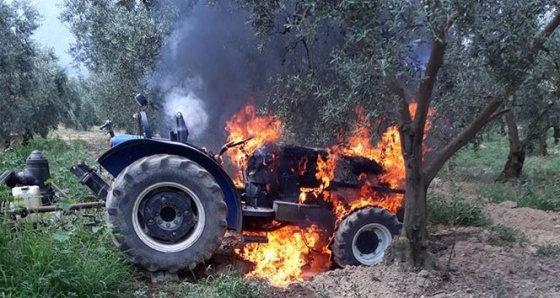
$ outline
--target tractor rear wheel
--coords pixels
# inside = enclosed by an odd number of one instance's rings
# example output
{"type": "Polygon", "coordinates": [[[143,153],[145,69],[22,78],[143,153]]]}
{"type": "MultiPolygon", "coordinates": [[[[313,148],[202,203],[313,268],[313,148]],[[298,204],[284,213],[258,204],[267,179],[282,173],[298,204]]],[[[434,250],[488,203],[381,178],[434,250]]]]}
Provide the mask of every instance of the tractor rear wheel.
{"type": "Polygon", "coordinates": [[[226,217],[227,209],[222,191],[210,173],[196,163],[186,158],[173,155],[153,155],[136,161],[126,168],[116,179],[107,200],[106,217],[112,230],[113,240],[120,250],[124,252],[132,263],[140,265],[150,271],[168,271],[174,273],[182,269],[192,269],[201,262],[209,259],[220,244],[227,226],[226,217]]]}
{"type": "Polygon", "coordinates": [[[335,231],[330,246],[333,261],[342,268],[348,265],[364,265],[368,266],[376,264],[382,261],[385,252],[391,243],[393,235],[400,235],[401,225],[396,216],[384,209],[373,207],[366,207],[352,212],[341,221],[335,231]]]}

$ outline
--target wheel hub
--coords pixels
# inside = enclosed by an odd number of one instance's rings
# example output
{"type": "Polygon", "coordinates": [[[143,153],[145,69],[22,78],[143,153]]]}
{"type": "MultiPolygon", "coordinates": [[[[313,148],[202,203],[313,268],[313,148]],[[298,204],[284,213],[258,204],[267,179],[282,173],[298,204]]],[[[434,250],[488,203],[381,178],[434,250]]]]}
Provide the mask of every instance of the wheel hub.
{"type": "Polygon", "coordinates": [[[174,242],[178,241],[186,235],[196,223],[196,217],[191,207],[190,200],[181,193],[169,191],[164,192],[158,192],[147,199],[143,209],[143,216],[148,235],[160,240],[174,242]]]}
{"type": "Polygon", "coordinates": [[[380,262],[384,255],[385,251],[392,241],[392,236],[389,230],[384,225],[377,223],[366,223],[354,235],[352,241],[352,253],[357,262],[363,265],[372,265],[380,262]]]}
{"type": "Polygon", "coordinates": [[[370,254],[375,252],[378,246],[380,241],[377,235],[374,231],[370,230],[366,230],[361,233],[357,236],[356,242],[356,246],[360,253],[365,254],[370,254]]]}

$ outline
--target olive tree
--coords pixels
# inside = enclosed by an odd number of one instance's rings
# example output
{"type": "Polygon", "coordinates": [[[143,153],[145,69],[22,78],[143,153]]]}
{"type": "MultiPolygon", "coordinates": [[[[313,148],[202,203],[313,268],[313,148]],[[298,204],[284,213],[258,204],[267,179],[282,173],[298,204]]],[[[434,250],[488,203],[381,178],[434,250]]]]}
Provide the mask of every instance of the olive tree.
{"type": "Polygon", "coordinates": [[[38,26],[39,15],[35,9],[22,1],[15,1],[8,4],[4,1],[0,1],[0,54],[0,106],[2,110],[2,120],[0,124],[0,139],[8,144],[13,135],[23,135],[25,139],[31,137],[36,133],[46,137],[49,130],[56,128],[62,120],[70,118],[68,106],[73,102],[77,103],[80,99],[67,97],[65,93],[67,86],[67,77],[64,71],[58,64],[57,57],[49,50],[41,49],[31,38],[34,31],[38,26]]]}
{"type": "Polygon", "coordinates": [[[65,0],[61,20],[69,25],[70,29],[76,40],[70,51],[76,62],[84,65],[89,71],[89,86],[91,102],[96,104],[101,118],[110,119],[119,127],[131,130],[134,125],[130,118],[134,110],[132,98],[136,93],[146,90],[147,84],[144,78],[154,68],[164,38],[162,27],[158,25],[152,12],[152,1],[142,1],[90,0],[65,0]]]}
{"type": "Polygon", "coordinates": [[[318,36],[330,28],[338,31],[342,40],[334,44],[329,60],[320,62],[329,64],[323,69],[311,68],[290,78],[299,83],[284,89],[291,92],[290,100],[304,102],[309,100],[319,102],[317,121],[329,121],[347,112],[339,106],[361,104],[372,110],[371,115],[392,119],[399,129],[406,171],[404,204],[405,208],[403,237],[394,243],[395,256],[406,264],[416,267],[432,267],[432,261],[427,251],[427,188],[448,159],[475,137],[486,124],[505,113],[512,97],[532,70],[547,41],[560,24],[560,15],[554,1],[525,1],[503,0],[481,1],[426,0],[354,1],[266,1],[238,0],[253,13],[251,21],[264,41],[274,38],[274,34],[292,34],[294,39],[305,43],[305,48],[320,47],[318,36]],[[436,109],[436,113],[444,116],[452,131],[445,142],[436,148],[429,159],[424,155],[425,127],[430,107],[436,109]],[[411,100],[417,101],[417,109],[412,115],[407,106],[411,100]],[[477,91],[469,94],[468,89],[477,91]]]}

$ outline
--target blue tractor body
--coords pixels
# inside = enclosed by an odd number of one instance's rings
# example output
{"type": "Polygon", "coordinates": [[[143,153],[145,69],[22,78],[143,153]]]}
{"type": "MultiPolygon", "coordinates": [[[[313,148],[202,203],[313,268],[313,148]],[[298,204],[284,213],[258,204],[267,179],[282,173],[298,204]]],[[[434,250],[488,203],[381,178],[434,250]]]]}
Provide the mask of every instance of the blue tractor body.
{"type": "Polygon", "coordinates": [[[241,232],[242,225],[241,202],[239,193],[231,179],[217,162],[200,149],[191,145],[172,141],[165,139],[144,139],[139,136],[129,135],[118,135],[112,138],[112,148],[107,151],[98,158],[98,163],[114,177],[117,177],[123,170],[134,162],[144,157],[159,154],[167,154],[181,156],[185,157],[199,164],[210,172],[224,193],[224,199],[227,205],[227,218],[228,228],[241,232]]]}

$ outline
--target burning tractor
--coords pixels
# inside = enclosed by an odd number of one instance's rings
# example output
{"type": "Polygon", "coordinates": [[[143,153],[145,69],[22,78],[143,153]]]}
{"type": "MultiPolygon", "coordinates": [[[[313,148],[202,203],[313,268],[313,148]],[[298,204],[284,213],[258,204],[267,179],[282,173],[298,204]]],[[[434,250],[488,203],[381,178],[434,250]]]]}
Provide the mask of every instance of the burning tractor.
{"type": "Polygon", "coordinates": [[[176,115],[176,129],[171,131],[167,139],[152,136],[145,110],[148,102],[143,95],[137,95],[136,100],[140,107],[136,116],[141,135],[114,135],[109,121],[104,127],[111,133],[110,149],[99,157],[98,162],[114,179],[111,186],[91,168],[80,161],[69,169],[104,202],[106,207],[106,219],[112,231],[114,243],[127,255],[130,261],[152,272],[162,271],[174,273],[183,269],[193,269],[200,263],[211,258],[220,245],[227,230],[237,231],[245,243],[267,243],[268,234],[287,226],[316,227],[322,232],[322,240],[330,252],[332,261],[342,267],[349,265],[371,265],[380,262],[393,237],[401,232],[401,224],[394,209],[391,213],[375,200],[355,202],[365,190],[381,201],[392,194],[402,195],[403,191],[392,187],[379,178],[386,170],[373,159],[336,153],[328,149],[320,149],[266,142],[246,157],[244,166],[240,171],[241,183],[228,175],[222,166],[222,155],[233,148],[242,148],[251,141],[251,137],[226,143],[217,154],[196,147],[188,143],[188,130],[181,114],[176,115]]]}

